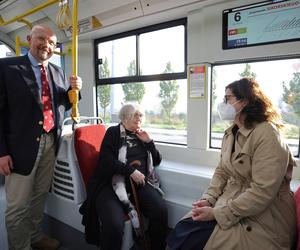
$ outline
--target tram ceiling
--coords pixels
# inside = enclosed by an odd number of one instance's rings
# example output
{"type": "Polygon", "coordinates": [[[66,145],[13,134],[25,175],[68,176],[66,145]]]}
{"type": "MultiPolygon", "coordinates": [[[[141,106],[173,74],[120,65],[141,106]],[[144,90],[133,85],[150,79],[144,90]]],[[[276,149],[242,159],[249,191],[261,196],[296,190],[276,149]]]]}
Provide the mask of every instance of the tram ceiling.
{"type": "MultiPolygon", "coordinates": [[[[185,16],[184,14],[204,4],[212,4],[223,0],[113,0],[109,1],[105,0],[78,0],[78,6],[79,34],[88,33],[100,28],[111,27],[114,25],[139,18],[147,17],[158,13],[166,13],[175,12],[178,18],[185,16]],[[96,26],[94,26],[94,22],[96,19],[96,26]]],[[[44,4],[51,0],[0,0],[0,17],[5,21],[9,20],[38,6],[44,4]]],[[[25,18],[29,23],[36,23],[48,21],[55,23],[58,10],[58,3],[55,3],[40,11],[30,15],[25,18]]],[[[26,24],[18,22],[14,22],[3,26],[0,25],[0,31],[8,34],[26,26],[26,24]]],[[[65,31],[65,36],[70,37],[70,32],[65,31]]],[[[72,7],[72,0],[69,0],[70,9],[72,7]]]]}

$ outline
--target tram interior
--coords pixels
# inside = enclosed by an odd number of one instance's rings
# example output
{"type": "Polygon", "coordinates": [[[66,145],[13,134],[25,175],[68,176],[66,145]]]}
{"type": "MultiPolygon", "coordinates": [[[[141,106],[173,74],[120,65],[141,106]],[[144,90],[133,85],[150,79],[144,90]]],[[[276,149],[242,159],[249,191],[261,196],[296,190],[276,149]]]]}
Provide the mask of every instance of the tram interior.
{"type": "MultiPolygon", "coordinates": [[[[211,90],[211,65],[226,61],[230,62],[236,60],[240,62],[245,58],[250,61],[256,58],[289,58],[300,54],[300,42],[298,41],[230,50],[222,50],[222,10],[259,2],[255,0],[137,0],[116,0],[112,1],[98,0],[78,0],[78,75],[83,78],[82,99],[78,106],[80,115],[91,117],[97,116],[96,84],[95,75],[94,55],[95,51],[94,40],[128,31],[175,20],[186,19],[186,41],[187,65],[202,64],[207,68],[205,75],[207,82],[205,93],[205,98],[186,98],[187,124],[185,143],[180,145],[164,143],[158,143],[158,147],[163,156],[163,161],[157,170],[162,182],[162,186],[169,209],[169,227],[172,228],[183,215],[190,210],[192,202],[198,199],[205,190],[209,183],[220,156],[220,149],[210,149],[210,118],[211,90]]],[[[85,243],[83,232],[84,228],[81,224],[81,217],[78,210],[85,196],[85,189],[77,159],[74,154],[72,138],[68,135],[71,130],[69,126],[62,144],[64,149],[58,157],[57,162],[62,162],[66,161],[69,165],[74,187],[74,197],[70,199],[66,194],[61,196],[54,193],[53,189],[49,193],[45,210],[45,221],[43,226],[45,231],[62,242],[61,250],[98,249],[85,243]]],[[[33,0],[0,0],[0,41],[11,49],[10,54],[15,55],[16,36],[20,37],[21,42],[25,42],[30,29],[28,24],[45,24],[51,27],[58,36],[58,40],[63,46],[65,54],[63,59],[66,75],[72,75],[72,35],[70,30],[62,30],[57,27],[56,21],[59,1],[33,0]],[[55,2],[47,7],[6,25],[1,25],[2,21],[8,21],[42,5],[50,2],[55,2]]],[[[0,250],[7,250],[4,216],[5,205],[4,182],[4,177],[0,175],[0,250]]],[[[300,162],[298,153],[295,158],[298,166],[293,172],[292,188],[294,192],[300,185],[300,162]]],[[[73,1],[69,1],[70,9],[73,9],[73,1]]],[[[132,246],[130,242],[127,247],[122,250],[127,250],[132,246]]],[[[299,152],[299,141],[298,146],[295,150],[299,152]]]]}

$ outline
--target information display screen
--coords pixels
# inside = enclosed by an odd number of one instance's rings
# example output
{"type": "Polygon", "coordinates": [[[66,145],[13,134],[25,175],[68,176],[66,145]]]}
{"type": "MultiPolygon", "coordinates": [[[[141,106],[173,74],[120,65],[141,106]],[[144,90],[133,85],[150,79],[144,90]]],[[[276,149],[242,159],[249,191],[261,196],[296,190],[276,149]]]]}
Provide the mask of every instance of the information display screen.
{"type": "Polygon", "coordinates": [[[300,40],[300,0],[289,0],[285,1],[266,1],[258,3],[235,8],[229,9],[223,11],[223,49],[229,49],[273,43],[295,41],[300,40]]]}

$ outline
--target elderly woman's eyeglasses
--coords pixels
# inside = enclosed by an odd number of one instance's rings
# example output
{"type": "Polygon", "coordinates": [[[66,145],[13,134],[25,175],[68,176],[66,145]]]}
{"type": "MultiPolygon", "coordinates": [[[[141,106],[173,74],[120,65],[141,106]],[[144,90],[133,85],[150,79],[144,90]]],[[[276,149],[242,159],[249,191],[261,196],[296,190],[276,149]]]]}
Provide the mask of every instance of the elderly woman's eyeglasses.
{"type": "Polygon", "coordinates": [[[141,118],[139,119],[143,118],[143,114],[138,112],[136,112],[133,117],[136,119],[141,118]]]}
{"type": "Polygon", "coordinates": [[[226,105],[228,101],[228,100],[233,97],[236,97],[233,95],[225,95],[223,99],[223,101],[226,105]]]}

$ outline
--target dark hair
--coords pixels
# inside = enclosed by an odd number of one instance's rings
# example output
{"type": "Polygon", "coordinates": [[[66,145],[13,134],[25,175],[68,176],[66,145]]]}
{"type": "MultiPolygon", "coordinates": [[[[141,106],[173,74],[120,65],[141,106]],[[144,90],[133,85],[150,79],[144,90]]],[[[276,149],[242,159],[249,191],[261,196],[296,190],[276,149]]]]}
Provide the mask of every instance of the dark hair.
{"type": "Polygon", "coordinates": [[[268,97],[264,94],[259,85],[254,79],[250,78],[243,78],[233,82],[227,85],[225,89],[230,89],[234,95],[238,100],[246,100],[247,102],[246,106],[241,111],[242,117],[244,114],[244,126],[247,128],[252,128],[255,123],[260,123],[266,121],[273,123],[277,128],[281,129],[283,126],[281,119],[281,116],[268,97]]]}

